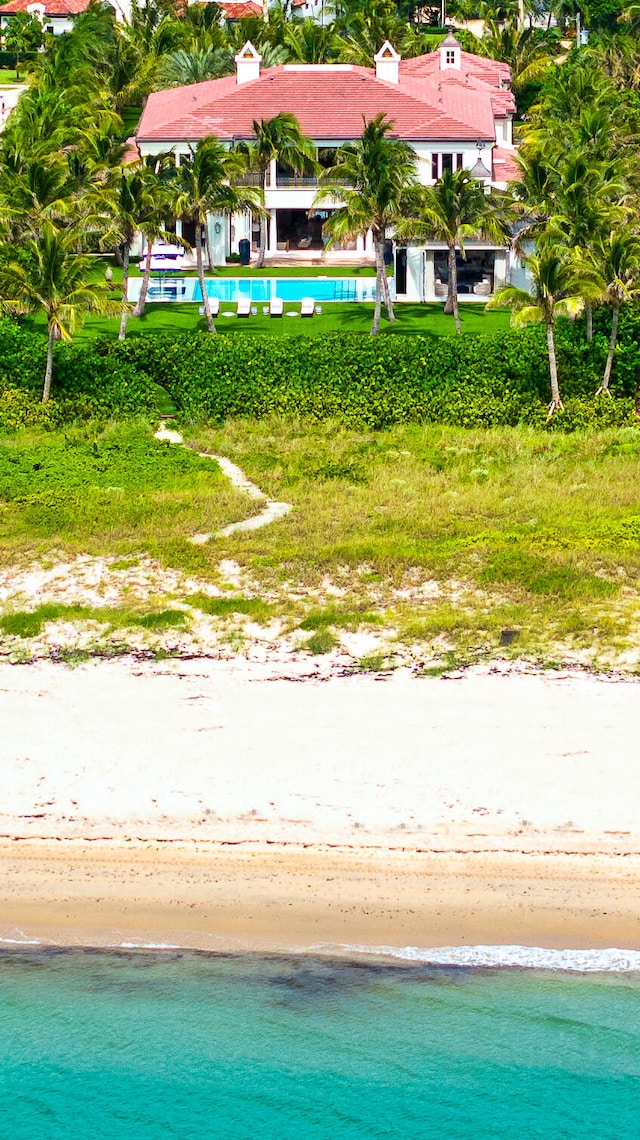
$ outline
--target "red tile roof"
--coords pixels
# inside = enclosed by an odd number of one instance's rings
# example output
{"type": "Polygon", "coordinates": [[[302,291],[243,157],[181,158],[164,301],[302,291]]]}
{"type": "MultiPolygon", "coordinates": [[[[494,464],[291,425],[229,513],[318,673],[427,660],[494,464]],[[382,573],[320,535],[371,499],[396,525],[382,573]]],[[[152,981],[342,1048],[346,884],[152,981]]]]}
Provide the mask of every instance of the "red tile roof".
{"type": "Polygon", "coordinates": [[[252,120],[271,117],[284,110],[296,114],[304,132],[315,140],[339,141],[357,138],[362,132],[363,118],[370,119],[382,111],[394,123],[393,135],[408,140],[491,140],[495,138],[490,86],[442,82],[435,75],[425,84],[419,70],[401,76],[399,84],[379,80],[372,69],[350,65],[292,65],[265,69],[257,79],[238,85],[234,76],[150,94],[138,128],[137,141],[193,141],[210,134],[225,139],[252,137],[252,120]]]}
{"type": "Polygon", "coordinates": [[[515,113],[516,107],[514,97],[510,89],[511,75],[509,66],[502,62],[460,51],[460,69],[448,68],[440,70],[440,52],[437,50],[426,55],[401,61],[399,66],[401,83],[410,78],[434,80],[442,91],[457,89],[464,94],[482,90],[490,95],[493,111],[498,118],[515,113]]]}
{"type": "Polygon", "coordinates": [[[222,0],[220,4],[225,19],[230,20],[236,20],[263,15],[263,9],[261,5],[251,0],[241,0],[241,2],[235,2],[222,0]]]}
{"type": "MultiPolygon", "coordinates": [[[[41,0],[45,11],[45,18],[53,17],[64,18],[71,17],[84,13],[91,0],[41,0]]],[[[11,15],[32,10],[37,0],[9,0],[8,4],[0,5],[0,16],[11,15]]]]}
{"type": "Polygon", "coordinates": [[[499,183],[505,183],[522,180],[522,172],[516,160],[517,156],[515,151],[495,146],[492,151],[493,173],[493,181],[499,183]]]}
{"type": "Polygon", "coordinates": [[[135,136],[129,136],[126,141],[126,147],[121,160],[123,165],[133,163],[139,161],[140,155],[136,142],[135,136]]]}

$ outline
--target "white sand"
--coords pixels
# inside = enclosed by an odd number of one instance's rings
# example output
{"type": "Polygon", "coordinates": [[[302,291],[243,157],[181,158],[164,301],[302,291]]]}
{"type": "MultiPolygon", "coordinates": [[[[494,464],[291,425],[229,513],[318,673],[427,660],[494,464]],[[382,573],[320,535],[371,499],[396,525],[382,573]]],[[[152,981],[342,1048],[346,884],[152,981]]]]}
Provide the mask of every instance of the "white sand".
{"type": "Polygon", "coordinates": [[[3,836],[156,838],[313,843],[429,850],[637,851],[640,838],[640,767],[637,763],[638,684],[579,676],[469,674],[458,680],[416,679],[402,672],[383,681],[367,676],[308,682],[261,680],[258,669],[199,660],[140,666],[121,660],[69,669],[46,663],[26,667],[0,665],[0,832],[3,836]]]}

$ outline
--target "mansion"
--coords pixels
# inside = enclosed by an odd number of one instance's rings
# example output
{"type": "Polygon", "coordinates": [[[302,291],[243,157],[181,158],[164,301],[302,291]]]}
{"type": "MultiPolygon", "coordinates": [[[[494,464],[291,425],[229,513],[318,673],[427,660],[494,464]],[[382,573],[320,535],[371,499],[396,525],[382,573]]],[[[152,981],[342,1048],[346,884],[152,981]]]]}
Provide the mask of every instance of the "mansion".
{"type": "MultiPolygon", "coordinates": [[[[260,56],[249,42],[235,58],[236,72],[232,76],[150,94],[134,139],[140,156],[172,152],[178,163],[202,137],[212,135],[229,144],[253,140],[252,122],[286,111],[296,115],[303,132],[315,142],[319,163],[332,166],[337,148],[360,137],[364,122],[383,112],[393,125],[392,135],[408,142],[416,153],[418,178],[425,185],[431,184],[447,169],[467,168],[485,186],[501,189],[518,176],[512,130],[515,107],[507,64],[465,53],[451,33],[434,53],[403,61],[388,42],[375,56],[375,69],[345,64],[286,64],[262,70],[260,56]]],[[[374,259],[370,233],[325,251],[323,225],[330,208],[313,208],[318,188],[315,176],[300,176],[272,162],[264,197],[269,220],[266,255],[270,263],[362,262],[374,259]]],[[[446,249],[442,243],[400,246],[394,250],[396,293],[399,299],[432,301],[446,295],[447,268],[446,249]]],[[[510,271],[508,250],[483,241],[466,243],[467,258],[459,262],[459,300],[485,298],[507,279],[510,271]]],[[[255,253],[259,241],[260,221],[249,214],[209,218],[208,241],[213,264],[221,264],[247,240],[255,253]]],[[[177,220],[175,232],[193,245],[193,236],[177,220]]]]}

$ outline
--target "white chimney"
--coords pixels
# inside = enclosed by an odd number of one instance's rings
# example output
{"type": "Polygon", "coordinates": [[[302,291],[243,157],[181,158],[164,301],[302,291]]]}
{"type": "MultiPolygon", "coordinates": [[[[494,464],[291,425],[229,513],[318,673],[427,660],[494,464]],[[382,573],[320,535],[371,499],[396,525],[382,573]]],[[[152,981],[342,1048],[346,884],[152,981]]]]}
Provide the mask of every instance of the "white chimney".
{"type": "Polygon", "coordinates": [[[460,70],[461,66],[461,46],[450,31],[440,46],[440,70],[451,69],[460,70]]]}
{"type": "Polygon", "coordinates": [[[399,81],[399,68],[400,56],[387,39],[374,57],[374,61],[376,65],[376,78],[397,85],[399,81]]]}
{"type": "Polygon", "coordinates": [[[262,58],[253,46],[250,41],[247,41],[239,53],[234,57],[236,65],[236,76],[238,85],[258,79],[260,74],[260,66],[262,58]]]}

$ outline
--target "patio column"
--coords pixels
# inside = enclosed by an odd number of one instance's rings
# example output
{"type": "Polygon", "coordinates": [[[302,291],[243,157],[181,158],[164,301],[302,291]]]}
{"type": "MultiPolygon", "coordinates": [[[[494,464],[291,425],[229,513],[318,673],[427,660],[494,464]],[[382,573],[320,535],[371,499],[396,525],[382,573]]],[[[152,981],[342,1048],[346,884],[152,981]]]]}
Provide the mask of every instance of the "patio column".
{"type": "Polygon", "coordinates": [[[424,264],[423,293],[422,301],[432,301],[435,297],[435,281],[434,250],[423,250],[424,264]]]}
{"type": "Polygon", "coordinates": [[[268,223],[268,230],[267,253],[270,256],[277,252],[277,235],[276,212],[275,208],[268,211],[269,216],[268,223]]]}
{"type": "Polygon", "coordinates": [[[375,253],[373,238],[370,228],[365,235],[365,243],[364,248],[366,254],[373,257],[375,253]]]}
{"type": "Polygon", "coordinates": [[[356,235],[356,251],[361,254],[365,252],[365,237],[361,234],[356,235]]]}
{"type": "Polygon", "coordinates": [[[506,283],[507,275],[507,254],[506,250],[500,250],[495,252],[494,259],[494,291],[506,283]]]}
{"type": "Polygon", "coordinates": [[[272,159],[270,163],[268,176],[267,183],[267,187],[272,189],[276,189],[277,165],[277,159],[272,159]]]}

